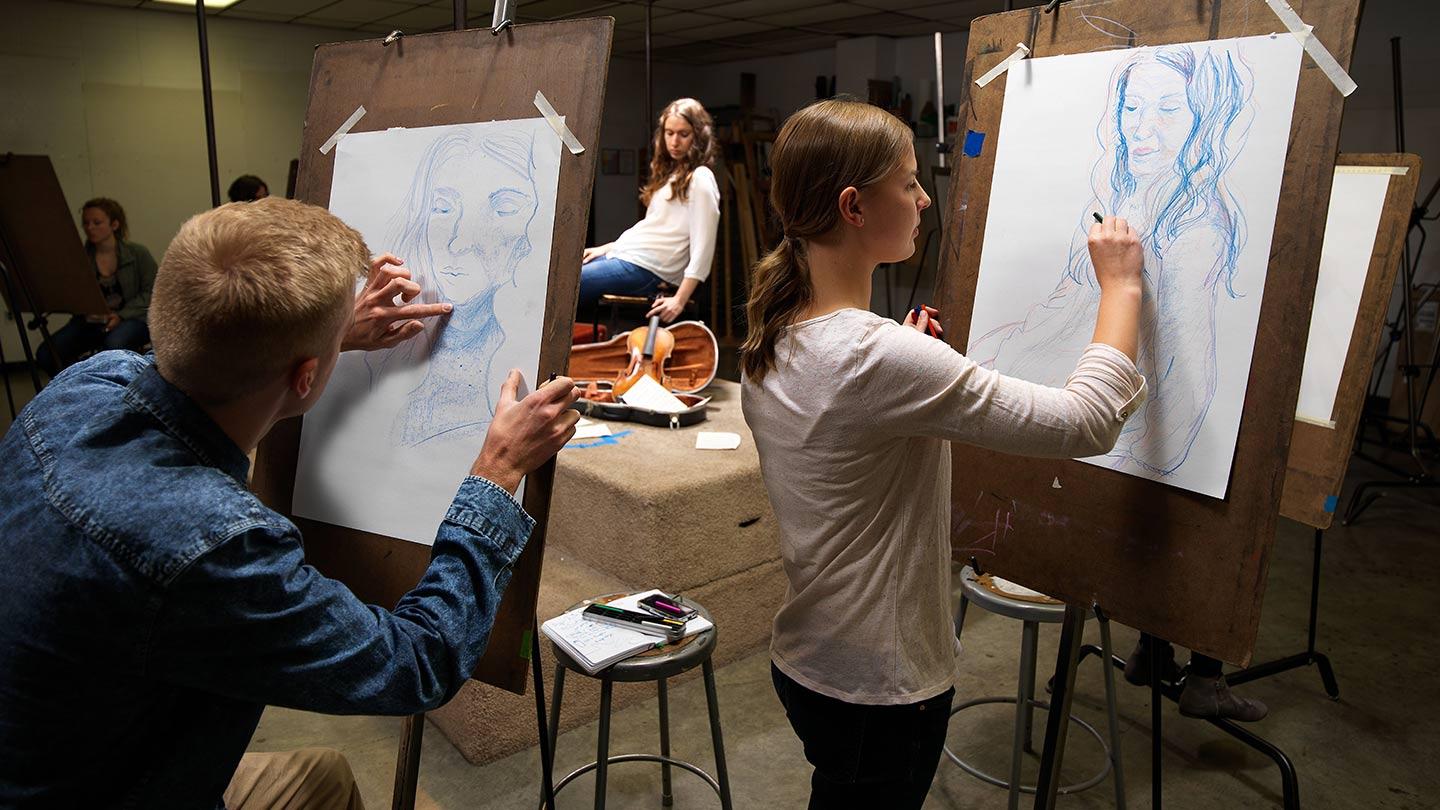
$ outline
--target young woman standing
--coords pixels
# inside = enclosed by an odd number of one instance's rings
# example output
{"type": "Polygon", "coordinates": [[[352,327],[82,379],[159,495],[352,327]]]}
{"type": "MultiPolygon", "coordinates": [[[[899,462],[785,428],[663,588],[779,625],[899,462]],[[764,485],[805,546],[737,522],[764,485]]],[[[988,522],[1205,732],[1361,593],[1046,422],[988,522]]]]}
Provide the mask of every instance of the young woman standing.
{"type": "Polygon", "coordinates": [[[1134,364],[1140,307],[1142,255],[1138,238],[1122,218],[1094,225],[1088,240],[1101,295],[1093,340],[1063,388],[1046,388],[986,370],[927,333],[931,312],[912,313],[903,325],[869,312],[872,274],[879,263],[901,261],[913,253],[921,212],[930,202],[918,182],[911,132],[897,118],[871,105],[833,99],[809,106],[785,122],[772,154],[772,203],[784,228],[783,242],[756,266],[748,311],[749,333],[742,350],[742,409],[756,441],[766,485],[780,527],[782,560],[790,585],[775,623],[771,650],[774,685],[813,768],[811,807],[921,807],[936,770],[947,728],[958,652],[951,616],[950,502],[952,481],[948,441],[962,441],[1016,454],[1081,458],[1108,451],[1145,391],[1134,364]]]}
{"type": "Polygon", "coordinates": [[[717,180],[709,164],[714,160],[713,123],[701,103],[686,97],[670,102],[659,117],[653,140],[649,181],[641,193],[641,200],[647,207],[646,216],[612,243],[586,249],[583,253],[579,305],[581,312],[591,311],[602,294],[653,296],[662,282],[670,284],[673,294],[658,299],[648,315],[660,314],[664,323],[678,318],[698,285],[708,277],[715,248],[720,196],[717,180]]]}

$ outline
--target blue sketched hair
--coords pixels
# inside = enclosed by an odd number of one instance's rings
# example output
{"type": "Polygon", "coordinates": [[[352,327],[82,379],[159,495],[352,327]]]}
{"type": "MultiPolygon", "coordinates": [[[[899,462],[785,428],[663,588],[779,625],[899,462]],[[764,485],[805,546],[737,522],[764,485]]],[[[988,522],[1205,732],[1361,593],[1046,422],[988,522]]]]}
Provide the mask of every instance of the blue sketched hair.
{"type": "MultiPolygon", "coordinates": [[[[1220,255],[1215,275],[1231,297],[1237,297],[1233,284],[1238,258],[1247,238],[1244,211],[1227,187],[1225,176],[1245,143],[1251,119],[1252,74],[1242,58],[1230,50],[1173,46],[1144,50],[1117,67],[1104,117],[1096,131],[1103,153],[1093,176],[1096,198],[1110,212],[1120,211],[1139,194],[1143,208],[1153,214],[1140,235],[1146,246],[1161,256],[1183,234],[1199,226],[1209,226],[1220,242],[1220,255]],[[1176,72],[1184,82],[1186,99],[1194,121],[1170,168],[1155,182],[1144,188],[1130,168],[1130,148],[1122,121],[1131,74],[1143,64],[1159,64],[1176,72]]],[[[1076,282],[1085,282],[1082,269],[1088,262],[1083,246],[1072,257],[1068,273],[1076,282]]]]}

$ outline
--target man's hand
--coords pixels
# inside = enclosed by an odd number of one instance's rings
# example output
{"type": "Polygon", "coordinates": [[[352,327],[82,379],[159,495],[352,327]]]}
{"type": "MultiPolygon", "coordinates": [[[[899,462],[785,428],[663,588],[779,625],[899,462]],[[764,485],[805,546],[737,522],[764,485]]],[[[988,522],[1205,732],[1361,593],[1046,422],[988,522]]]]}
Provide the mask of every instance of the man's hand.
{"type": "Polygon", "coordinates": [[[646,318],[659,314],[663,323],[669,323],[675,320],[682,313],[687,302],[678,296],[658,297],[647,314],[646,318]]]}
{"type": "Polygon", "coordinates": [[[604,257],[608,252],[610,245],[585,248],[582,254],[582,265],[586,264],[595,259],[604,257]]]}
{"type": "Polygon", "coordinates": [[[580,414],[569,408],[582,394],[569,377],[558,377],[518,401],[516,395],[523,378],[519,370],[512,369],[502,387],[500,398],[480,452],[469,474],[483,477],[514,494],[522,477],[535,469],[557,453],[574,434],[580,414]]]}
{"type": "Polygon", "coordinates": [[[113,312],[107,314],[104,326],[105,331],[107,332],[111,331],[119,325],[122,320],[120,316],[113,312]]]}
{"type": "Polygon", "coordinates": [[[386,252],[373,261],[365,286],[356,299],[354,320],[341,345],[341,351],[357,349],[368,351],[392,347],[419,334],[425,328],[422,319],[447,314],[453,309],[449,303],[409,304],[421,291],[420,285],[411,280],[410,272],[401,267],[403,260],[386,252]]]}

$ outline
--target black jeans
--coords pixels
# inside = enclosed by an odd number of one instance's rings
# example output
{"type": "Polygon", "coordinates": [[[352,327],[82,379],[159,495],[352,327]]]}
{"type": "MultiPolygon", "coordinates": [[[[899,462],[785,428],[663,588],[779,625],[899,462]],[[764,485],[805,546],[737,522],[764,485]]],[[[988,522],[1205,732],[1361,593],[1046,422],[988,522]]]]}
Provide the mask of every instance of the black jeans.
{"type": "Polygon", "coordinates": [[[804,745],[806,759],[814,766],[810,810],[837,808],[921,808],[933,780],[946,737],[954,688],[926,701],[902,705],[868,705],[852,704],[811,691],[789,678],[772,664],[772,681],[792,727],[804,745]]]}

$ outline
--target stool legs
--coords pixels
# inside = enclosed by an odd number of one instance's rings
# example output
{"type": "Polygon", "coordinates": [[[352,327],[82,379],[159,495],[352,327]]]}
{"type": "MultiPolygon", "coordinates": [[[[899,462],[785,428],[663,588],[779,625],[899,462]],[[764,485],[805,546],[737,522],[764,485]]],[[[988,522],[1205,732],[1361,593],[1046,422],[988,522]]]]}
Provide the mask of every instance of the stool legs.
{"type": "Polygon", "coordinates": [[[1111,663],[1113,656],[1110,629],[1108,620],[1102,618],[1098,623],[1100,627],[1102,646],[1102,657],[1110,738],[1110,748],[1109,753],[1112,765],[1117,810],[1125,810],[1126,806],[1118,721],[1114,669],[1111,663]]]}
{"type": "Polygon", "coordinates": [[[609,676],[602,678],[598,741],[594,807],[598,810],[604,810],[606,799],[606,792],[608,769],[610,725],[611,717],[613,683],[609,676]]]}
{"type": "Polygon", "coordinates": [[[1018,810],[1021,795],[1023,752],[1030,747],[1032,733],[1033,709],[1030,703],[1033,699],[1038,641],[1038,623],[1025,621],[1022,627],[1022,640],[1018,682],[1009,785],[1008,806],[1010,810],[1018,810]]]}
{"type": "MultiPolygon", "coordinates": [[[[666,679],[660,678],[657,685],[658,694],[661,755],[668,759],[670,755],[670,745],[668,719],[668,687],[666,679]]],[[[671,768],[668,762],[662,762],[662,806],[669,807],[673,805],[673,799],[671,783],[671,768]]]]}
{"type": "Polygon", "coordinates": [[[720,797],[723,810],[732,810],[732,804],[718,706],[718,702],[712,661],[707,657],[702,665],[713,745],[716,759],[717,780],[720,787],[720,797]]]}

